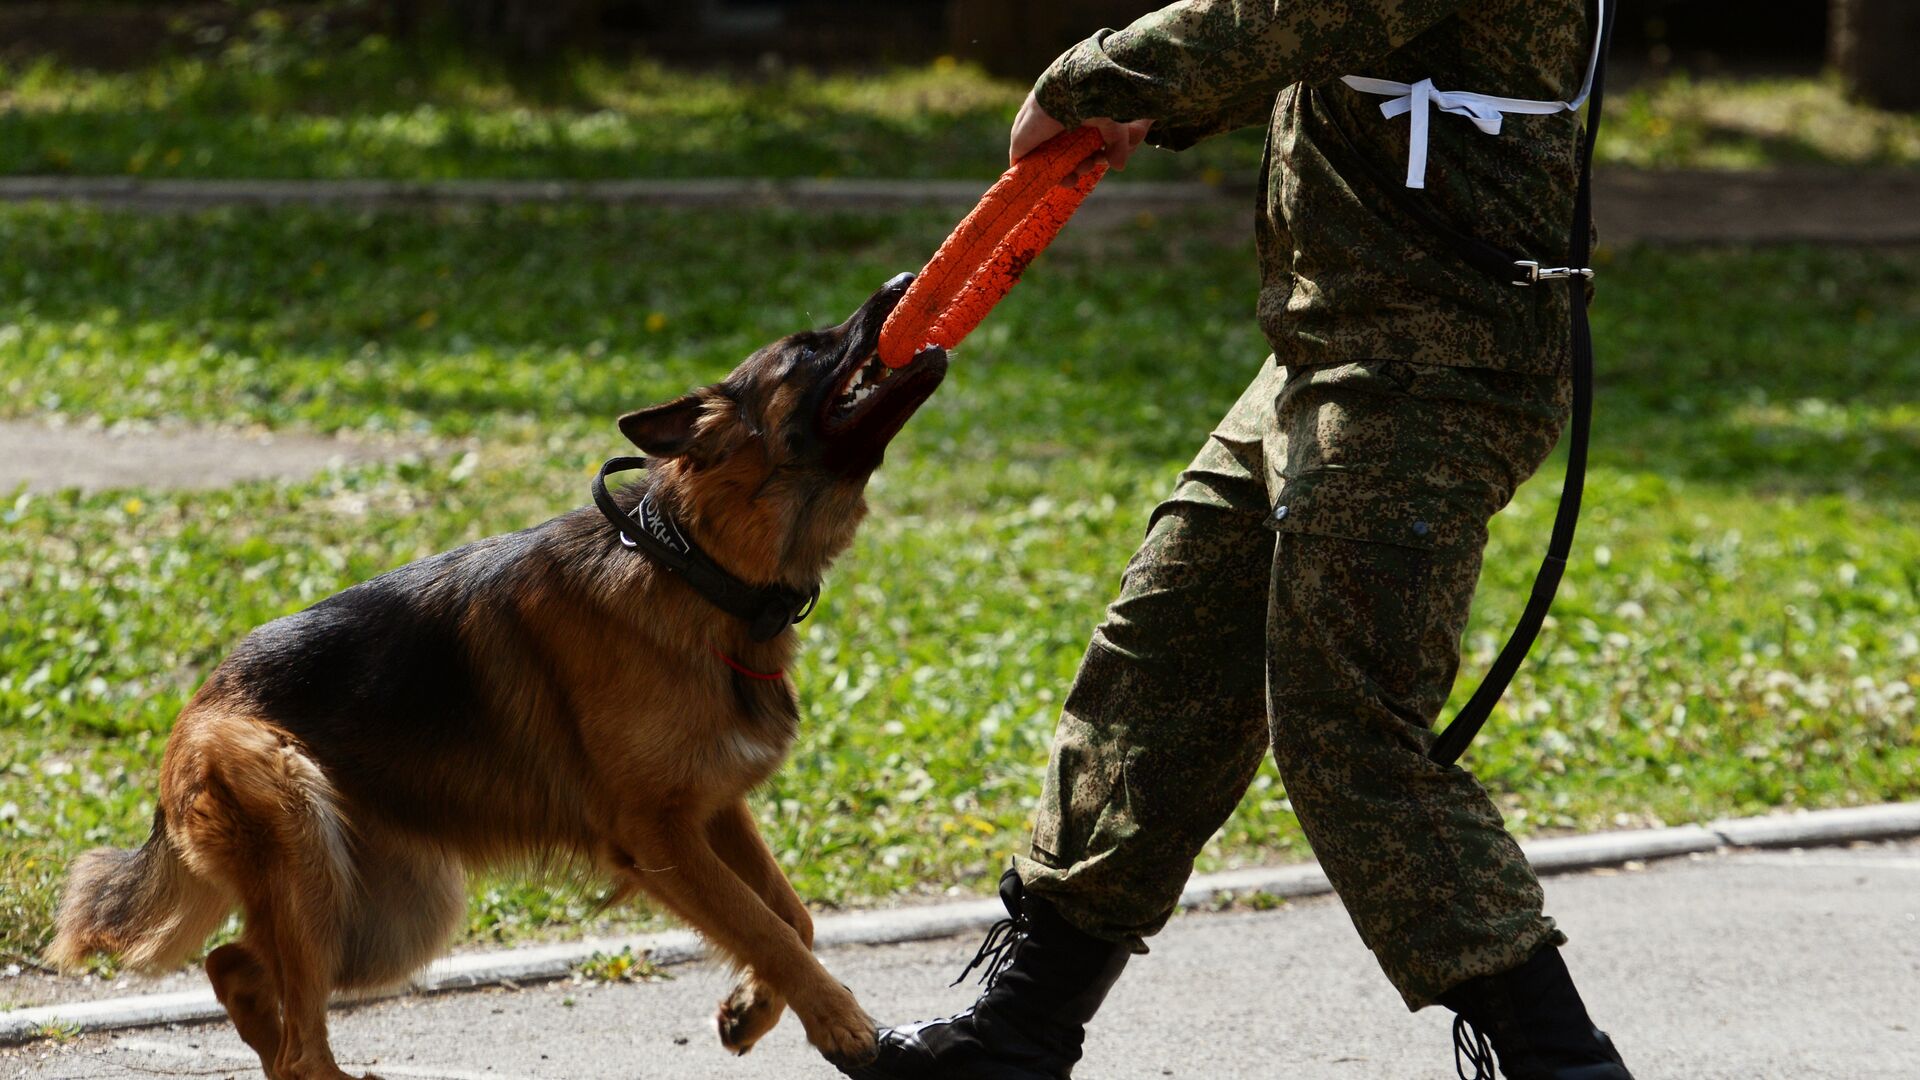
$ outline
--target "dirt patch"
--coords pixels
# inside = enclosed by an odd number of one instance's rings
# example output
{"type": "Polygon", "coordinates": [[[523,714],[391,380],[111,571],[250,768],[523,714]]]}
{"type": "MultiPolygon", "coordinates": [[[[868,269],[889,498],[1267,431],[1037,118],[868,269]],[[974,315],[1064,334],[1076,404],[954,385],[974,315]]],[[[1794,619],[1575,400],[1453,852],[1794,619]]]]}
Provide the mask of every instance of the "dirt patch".
{"type": "Polygon", "coordinates": [[[406,447],[300,434],[249,434],[191,429],[152,431],[51,426],[31,421],[0,421],[0,493],[14,490],[23,484],[29,491],[46,492],[74,488],[89,491],[120,489],[207,489],[255,480],[301,478],[336,465],[391,459],[408,452],[406,447]]]}

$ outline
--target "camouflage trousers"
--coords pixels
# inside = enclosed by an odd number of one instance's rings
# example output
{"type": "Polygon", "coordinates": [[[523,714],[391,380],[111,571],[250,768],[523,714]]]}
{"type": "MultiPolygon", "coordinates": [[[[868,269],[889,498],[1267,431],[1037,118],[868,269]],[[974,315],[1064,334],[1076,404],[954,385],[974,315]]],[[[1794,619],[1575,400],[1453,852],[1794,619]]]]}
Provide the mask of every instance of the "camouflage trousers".
{"type": "Polygon", "coordinates": [[[1086,654],[1059,723],[1029,859],[1016,862],[1021,879],[1089,933],[1139,947],[1169,919],[1199,851],[1237,806],[1269,745],[1302,828],[1358,930],[1409,1007],[1419,1009],[1459,981],[1512,968],[1560,933],[1542,913],[1542,890],[1495,807],[1471,774],[1425,757],[1459,665],[1459,651],[1491,518],[1551,451],[1568,411],[1566,378],[1381,360],[1287,370],[1270,359],[1158,509],[1086,654]]]}

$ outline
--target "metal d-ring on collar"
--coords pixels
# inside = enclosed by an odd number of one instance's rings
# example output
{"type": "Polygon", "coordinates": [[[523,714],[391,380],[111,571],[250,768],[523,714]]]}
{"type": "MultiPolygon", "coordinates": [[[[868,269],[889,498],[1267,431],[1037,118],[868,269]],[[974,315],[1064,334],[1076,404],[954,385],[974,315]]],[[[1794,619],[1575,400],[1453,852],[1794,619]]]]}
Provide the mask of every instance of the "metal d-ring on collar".
{"type": "Polygon", "coordinates": [[[643,552],[683,580],[716,607],[747,623],[752,641],[767,641],[806,618],[815,608],[821,590],[818,584],[804,591],[777,585],[750,585],[725,570],[698,548],[654,500],[650,492],[645,492],[631,513],[622,512],[607,489],[606,478],[610,474],[651,467],[651,459],[640,457],[614,457],[605,462],[593,478],[590,489],[595,505],[615,528],[622,546],[643,552]]]}

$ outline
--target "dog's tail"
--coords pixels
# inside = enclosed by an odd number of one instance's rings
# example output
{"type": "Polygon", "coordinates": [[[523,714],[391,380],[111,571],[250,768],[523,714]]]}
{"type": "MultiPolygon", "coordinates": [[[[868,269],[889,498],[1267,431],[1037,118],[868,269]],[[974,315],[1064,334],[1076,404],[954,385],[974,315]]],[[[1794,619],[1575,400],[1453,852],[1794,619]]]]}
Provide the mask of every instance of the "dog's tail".
{"type": "Polygon", "coordinates": [[[128,968],[145,972],[162,971],[176,967],[203,944],[231,909],[229,900],[215,885],[193,874],[183,862],[168,835],[163,813],[156,809],[152,831],[143,846],[136,849],[95,848],[79,857],[69,871],[56,916],[56,935],[44,954],[51,964],[67,971],[81,968],[93,953],[117,954],[128,968]]]}

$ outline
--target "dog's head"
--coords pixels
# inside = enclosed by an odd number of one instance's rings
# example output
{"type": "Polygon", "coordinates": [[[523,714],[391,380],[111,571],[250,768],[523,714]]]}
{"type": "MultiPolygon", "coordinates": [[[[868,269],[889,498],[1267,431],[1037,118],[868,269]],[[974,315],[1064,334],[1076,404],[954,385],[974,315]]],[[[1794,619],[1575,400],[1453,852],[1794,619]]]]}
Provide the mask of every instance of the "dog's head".
{"type": "Polygon", "coordinates": [[[948,367],[944,350],[930,347],[900,369],[888,369],[876,356],[880,329],[913,278],[905,273],[891,280],[840,325],[787,336],[755,352],[721,382],[620,418],[620,430],[648,456],[665,460],[655,471],[656,494],[714,557],[743,579],[801,584],[814,580],[847,544],[865,511],[864,488],[890,441],[940,384],[948,367]]]}

